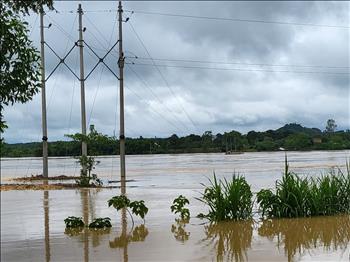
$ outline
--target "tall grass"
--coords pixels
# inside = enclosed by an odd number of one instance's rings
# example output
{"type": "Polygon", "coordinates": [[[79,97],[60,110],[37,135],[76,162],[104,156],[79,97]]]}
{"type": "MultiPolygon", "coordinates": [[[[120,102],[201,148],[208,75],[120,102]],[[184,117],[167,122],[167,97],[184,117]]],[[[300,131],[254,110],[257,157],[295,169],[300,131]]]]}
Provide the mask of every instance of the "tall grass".
{"type": "Polygon", "coordinates": [[[288,163],[286,158],[285,163],[285,172],[281,180],[277,180],[275,187],[275,193],[269,189],[262,189],[257,194],[257,200],[262,211],[262,215],[269,218],[274,217],[301,217],[327,215],[332,215],[342,213],[350,213],[350,170],[348,161],[345,172],[339,169],[332,171],[328,174],[317,178],[302,178],[295,174],[289,171],[288,163]]]}
{"type": "Polygon", "coordinates": [[[204,203],[209,207],[209,212],[205,217],[212,221],[237,220],[246,219],[252,217],[252,207],[253,203],[252,198],[252,194],[250,186],[246,181],[244,177],[234,174],[231,181],[224,179],[223,181],[219,180],[219,182],[214,174],[213,180],[208,180],[210,181],[210,185],[206,187],[202,196],[199,200],[204,203]]]}

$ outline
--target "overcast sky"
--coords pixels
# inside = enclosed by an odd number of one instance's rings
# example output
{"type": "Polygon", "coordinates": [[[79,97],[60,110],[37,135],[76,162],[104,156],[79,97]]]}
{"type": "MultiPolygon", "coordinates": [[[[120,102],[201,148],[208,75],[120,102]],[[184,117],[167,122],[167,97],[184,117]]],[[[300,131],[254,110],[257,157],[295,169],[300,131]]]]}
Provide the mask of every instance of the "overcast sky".
{"type": "MultiPolygon", "coordinates": [[[[210,129],[214,133],[235,130],[245,133],[251,130],[275,129],[287,123],[294,122],[310,127],[317,127],[323,130],[328,118],[335,119],[339,129],[350,129],[349,44],[349,2],[209,2],[124,2],[124,17],[130,17],[129,21],[123,24],[123,42],[127,64],[125,70],[125,114],[126,136],[165,137],[175,133],[179,135],[198,134],[210,129]],[[265,21],[258,23],[245,21],[205,19],[142,13],[143,12],[179,14],[183,15],[265,21]],[[301,24],[328,25],[324,26],[309,26],[301,24]],[[168,60],[191,60],[191,62],[168,60]],[[284,23],[265,23],[276,21],[284,23]]],[[[48,136],[50,141],[66,139],[63,134],[79,132],[81,128],[80,115],[80,84],[65,67],[61,66],[47,82],[48,136]]],[[[119,133],[119,82],[104,66],[99,65],[86,82],[86,103],[88,124],[94,124],[98,131],[110,135],[119,133]]],[[[117,41],[116,2],[89,2],[81,3],[85,11],[82,24],[86,28],[84,39],[101,56],[117,41]]],[[[32,101],[24,105],[18,104],[5,109],[4,114],[9,126],[4,135],[6,142],[20,142],[41,141],[41,97],[40,92],[32,101]]],[[[60,13],[47,12],[44,23],[53,25],[44,32],[47,43],[62,56],[78,38],[77,1],[55,1],[55,7],[60,13]]],[[[36,14],[26,17],[32,30],[30,36],[39,48],[39,19],[36,14]]],[[[98,59],[85,47],[85,73],[89,73],[98,59]]],[[[50,73],[58,61],[51,51],[46,47],[46,75],[50,73]]],[[[68,58],[67,63],[79,74],[79,52],[76,48],[68,58]]],[[[112,70],[118,73],[116,47],[106,61],[112,70]]]]}

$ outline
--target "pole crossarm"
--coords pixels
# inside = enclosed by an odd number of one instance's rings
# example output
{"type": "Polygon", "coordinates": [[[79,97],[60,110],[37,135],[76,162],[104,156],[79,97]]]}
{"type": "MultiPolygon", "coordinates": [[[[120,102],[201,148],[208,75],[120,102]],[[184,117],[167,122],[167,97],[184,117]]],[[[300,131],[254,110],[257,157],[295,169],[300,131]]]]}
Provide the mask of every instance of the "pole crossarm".
{"type": "Polygon", "coordinates": [[[108,50],[108,52],[102,57],[100,57],[88,44],[84,41],[85,44],[94,55],[99,59],[98,61],[92,69],[87,75],[84,80],[86,80],[96,68],[100,63],[103,63],[112,74],[113,74],[119,81],[120,79],[113,71],[105,62],[104,60],[117,44],[118,44],[119,40],[108,50]]]}
{"type": "Polygon", "coordinates": [[[56,70],[61,64],[64,64],[73,75],[79,80],[81,79],[75,74],[75,73],[69,66],[65,61],[67,57],[68,57],[75,47],[78,46],[77,42],[75,42],[71,49],[68,52],[62,59],[47,42],[44,42],[46,46],[50,49],[59,60],[59,62],[51,72],[45,80],[45,82],[47,81],[56,70]]]}

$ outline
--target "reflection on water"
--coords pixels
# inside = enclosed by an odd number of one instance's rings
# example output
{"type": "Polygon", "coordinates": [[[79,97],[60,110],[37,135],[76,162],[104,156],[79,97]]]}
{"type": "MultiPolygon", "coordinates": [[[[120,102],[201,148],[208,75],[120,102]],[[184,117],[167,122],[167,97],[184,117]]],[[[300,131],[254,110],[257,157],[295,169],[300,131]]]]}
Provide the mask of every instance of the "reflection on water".
{"type": "Polygon", "coordinates": [[[123,232],[112,241],[109,242],[110,249],[111,248],[122,248],[127,247],[128,244],[132,242],[141,242],[145,241],[146,238],[149,233],[147,227],[143,224],[138,226],[137,226],[128,234],[123,232]]]}
{"type": "Polygon", "coordinates": [[[252,237],[253,233],[253,220],[245,221],[224,222],[209,224],[204,226],[205,230],[206,238],[201,241],[205,242],[207,246],[211,246],[215,250],[216,254],[216,260],[219,261],[227,260],[228,261],[247,261],[247,251],[251,246],[252,237]]]}
{"type": "Polygon", "coordinates": [[[175,219],[175,224],[172,224],[171,228],[171,232],[172,232],[176,240],[181,242],[183,243],[189,239],[190,233],[185,230],[186,224],[190,223],[189,222],[189,219],[175,219]]]}
{"type": "Polygon", "coordinates": [[[350,242],[350,215],[345,215],[343,216],[321,217],[305,218],[281,219],[265,220],[258,230],[259,236],[267,237],[271,239],[277,238],[278,247],[283,246],[284,248],[285,254],[288,258],[288,261],[292,261],[297,254],[302,255],[305,251],[313,248],[322,247],[327,251],[345,250],[348,246],[350,242]]]}
{"type": "Polygon", "coordinates": [[[49,221],[49,191],[44,191],[44,198],[43,202],[44,210],[44,215],[45,239],[45,256],[46,262],[49,262],[50,260],[50,240],[49,221]]]}

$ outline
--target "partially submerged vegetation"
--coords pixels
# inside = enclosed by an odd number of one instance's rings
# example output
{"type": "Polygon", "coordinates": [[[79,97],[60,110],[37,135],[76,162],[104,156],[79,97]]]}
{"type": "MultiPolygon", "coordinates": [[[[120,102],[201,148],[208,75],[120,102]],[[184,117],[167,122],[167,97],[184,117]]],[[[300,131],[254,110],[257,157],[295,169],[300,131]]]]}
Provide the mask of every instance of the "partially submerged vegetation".
{"type": "Polygon", "coordinates": [[[339,169],[335,172],[315,178],[302,178],[296,174],[289,171],[289,167],[286,158],[285,172],[281,180],[277,181],[273,192],[271,189],[262,189],[257,194],[257,201],[261,209],[263,217],[271,218],[275,217],[279,218],[284,217],[296,217],[319,216],[341,214],[350,212],[350,174],[349,163],[347,163],[345,172],[339,169]]]}
{"type": "MultiPolygon", "coordinates": [[[[347,161],[345,172],[340,169],[333,170],[328,173],[316,178],[302,177],[290,171],[286,156],[285,163],[285,171],[281,179],[276,182],[274,189],[261,189],[257,194],[257,202],[262,218],[284,218],[318,216],[325,216],[350,213],[350,166],[347,161]]],[[[208,214],[199,214],[198,217],[202,218],[206,218],[210,221],[214,222],[232,220],[244,220],[252,217],[253,197],[250,186],[243,176],[233,175],[232,180],[218,180],[214,173],[214,178],[210,182],[209,186],[206,186],[204,192],[199,200],[205,204],[209,210],[208,214]]]]}
{"type": "MultiPolygon", "coordinates": [[[[66,228],[73,229],[78,229],[82,228],[86,226],[81,217],[69,216],[64,221],[66,228]]],[[[104,217],[106,218],[96,218],[87,226],[90,228],[99,229],[103,229],[112,227],[110,220],[112,220],[108,217],[104,217]]]]}
{"type": "Polygon", "coordinates": [[[202,196],[199,200],[204,203],[208,206],[209,210],[208,214],[200,214],[199,217],[204,217],[212,221],[237,220],[241,220],[251,218],[252,214],[252,210],[253,202],[252,198],[253,196],[250,185],[248,184],[243,176],[237,175],[234,174],[231,180],[229,181],[225,179],[222,181],[220,180],[218,181],[214,173],[214,179],[210,181],[210,185],[206,187],[202,196]]]}
{"type": "Polygon", "coordinates": [[[112,206],[118,211],[122,209],[125,209],[129,214],[132,220],[132,224],[134,225],[134,221],[133,217],[131,213],[135,214],[136,216],[140,216],[143,220],[145,224],[145,216],[148,212],[148,209],[144,203],[144,200],[136,201],[130,201],[130,199],[124,195],[118,195],[120,196],[115,196],[108,200],[108,207],[112,206]],[[130,213],[129,209],[130,207],[131,211],[130,213]]]}
{"type": "Polygon", "coordinates": [[[189,204],[189,200],[185,197],[181,195],[180,196],[175,199],[174,199],[173,203],[170,208],[171,210],[174,214],[179,214],[182,221],[183,220],[188,220],[190,217],[190,212],[188,208],[185,208],[185,205],[189,204]]]}

